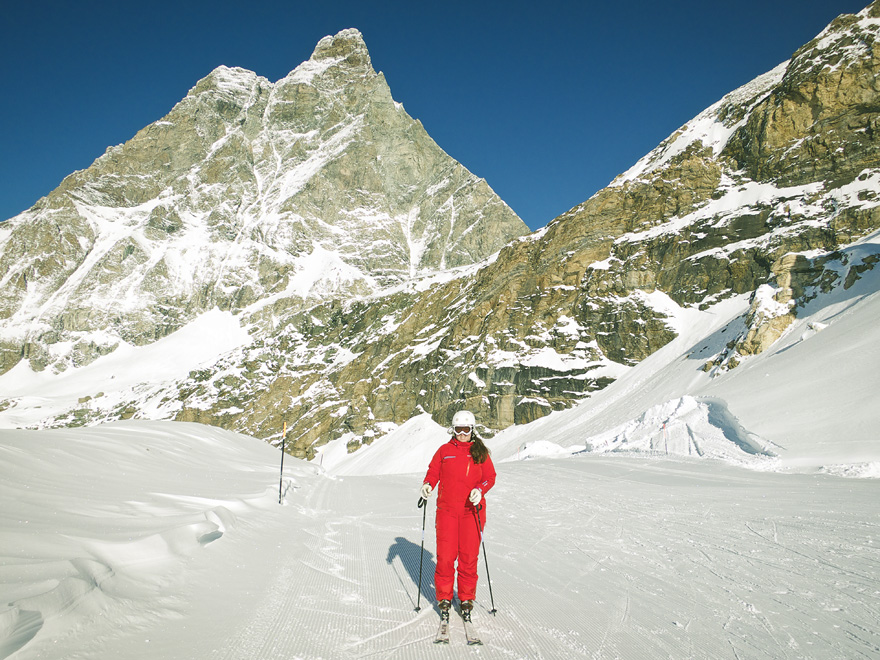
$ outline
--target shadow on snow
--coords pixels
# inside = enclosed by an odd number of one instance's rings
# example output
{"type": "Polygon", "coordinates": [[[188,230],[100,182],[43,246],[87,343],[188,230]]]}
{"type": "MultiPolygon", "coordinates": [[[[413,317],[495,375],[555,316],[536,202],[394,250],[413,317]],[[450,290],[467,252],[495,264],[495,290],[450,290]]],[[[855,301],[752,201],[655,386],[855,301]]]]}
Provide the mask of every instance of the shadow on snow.
{"type": "Polygon", "coordinates": [[[394,544],[389,547],[386,559],[387,563],[395,567],[395,572],[402,586],[409,596],[414,608],[426,605],[431,605],[436,609],[433,579],[436,566],[433,554],[425,549],[423,557],[421,546],[401,537],[397,537],[394,544]],[[406,571],[412,585],[416,585],[416,598],[412,597],[410,585],[404,581],[393,562],[394,558],[398,558],[406,571]]]}

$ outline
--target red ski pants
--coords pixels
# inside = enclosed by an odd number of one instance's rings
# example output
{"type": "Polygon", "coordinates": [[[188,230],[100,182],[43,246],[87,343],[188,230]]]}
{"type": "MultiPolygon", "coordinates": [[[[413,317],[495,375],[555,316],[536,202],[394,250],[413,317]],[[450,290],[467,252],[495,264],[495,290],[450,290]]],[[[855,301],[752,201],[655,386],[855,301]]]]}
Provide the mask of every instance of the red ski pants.
{"type": "MultiPolygon", "coordinates": [[[[435,588],[437,600],[452,600],[453,596],[455,573],[455,562],[458,561],[457,571],[458,575],[458,594],[461,601],[474,600],[478,578],[477,569],[481,537],[477,522],[477,513],[473,508],[469,507],[459,513],[438,509],[436,517],[437,560],[435,575],[435,588]]],[[[481,526],[485,529],[485,509],[481,509],[479,513],[481,526]]]]}

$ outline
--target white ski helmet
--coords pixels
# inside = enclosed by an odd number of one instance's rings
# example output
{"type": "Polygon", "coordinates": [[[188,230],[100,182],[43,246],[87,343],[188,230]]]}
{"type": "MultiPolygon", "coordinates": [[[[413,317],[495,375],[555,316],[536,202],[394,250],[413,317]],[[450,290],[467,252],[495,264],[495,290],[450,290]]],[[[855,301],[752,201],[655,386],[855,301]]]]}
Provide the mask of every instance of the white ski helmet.
{"type": "Polygon", "coordinates": [[[473,430],[475,426],[475,416],[470,411],[462,410],[455,413],[452,420],[452,428],[467,426],[473,430]]]}

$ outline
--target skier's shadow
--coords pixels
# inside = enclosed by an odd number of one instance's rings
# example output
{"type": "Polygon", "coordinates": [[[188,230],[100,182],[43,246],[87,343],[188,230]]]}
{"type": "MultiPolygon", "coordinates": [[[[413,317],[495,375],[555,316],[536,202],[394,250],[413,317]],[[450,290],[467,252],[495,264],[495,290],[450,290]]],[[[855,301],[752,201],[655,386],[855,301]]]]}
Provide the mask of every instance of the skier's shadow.
{"type": "MultiPolygon", "coordinates": [[[[421,546],[401,537],[397,537],[394,544],[390,546],[386,560],[388,564],[394,565],[392,560],[399,558],[411,581],[421,592],[421,601],[426,605],[433,605],[435,601],[435,591],[433,583],[433,579],[436,566],[433,555],[425,549],[423,557],[421,546]],[[419,585],[420,563],[421,561],[421,585],[419,585]]],[[[414,608],[416,607],[419,599],[410,595],[410,588],[398,574],[398,578],[411,600],[414,608]]]]}

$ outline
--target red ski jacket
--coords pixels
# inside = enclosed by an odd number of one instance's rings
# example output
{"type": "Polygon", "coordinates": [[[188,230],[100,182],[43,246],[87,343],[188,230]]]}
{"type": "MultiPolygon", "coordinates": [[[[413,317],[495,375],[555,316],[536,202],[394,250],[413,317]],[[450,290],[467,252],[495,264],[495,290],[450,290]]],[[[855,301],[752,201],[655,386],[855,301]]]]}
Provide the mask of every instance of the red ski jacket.
{"type": "Polygon", "coordinates": [[[459,442],[454,436],[450,441],[439,448],[430,463],[424,482],[430,484],[433,490],[439,481],[440,486],[437,508],[455,513],[463,513],[473,511],[473,507],[468,498],[473,488],[479,488],[484,496],[494,485],[496,478],[496,472],[491,458],[487,457],[486,461],[480,464],[475,463],[470,453],[470,442],[459,442]]]}

